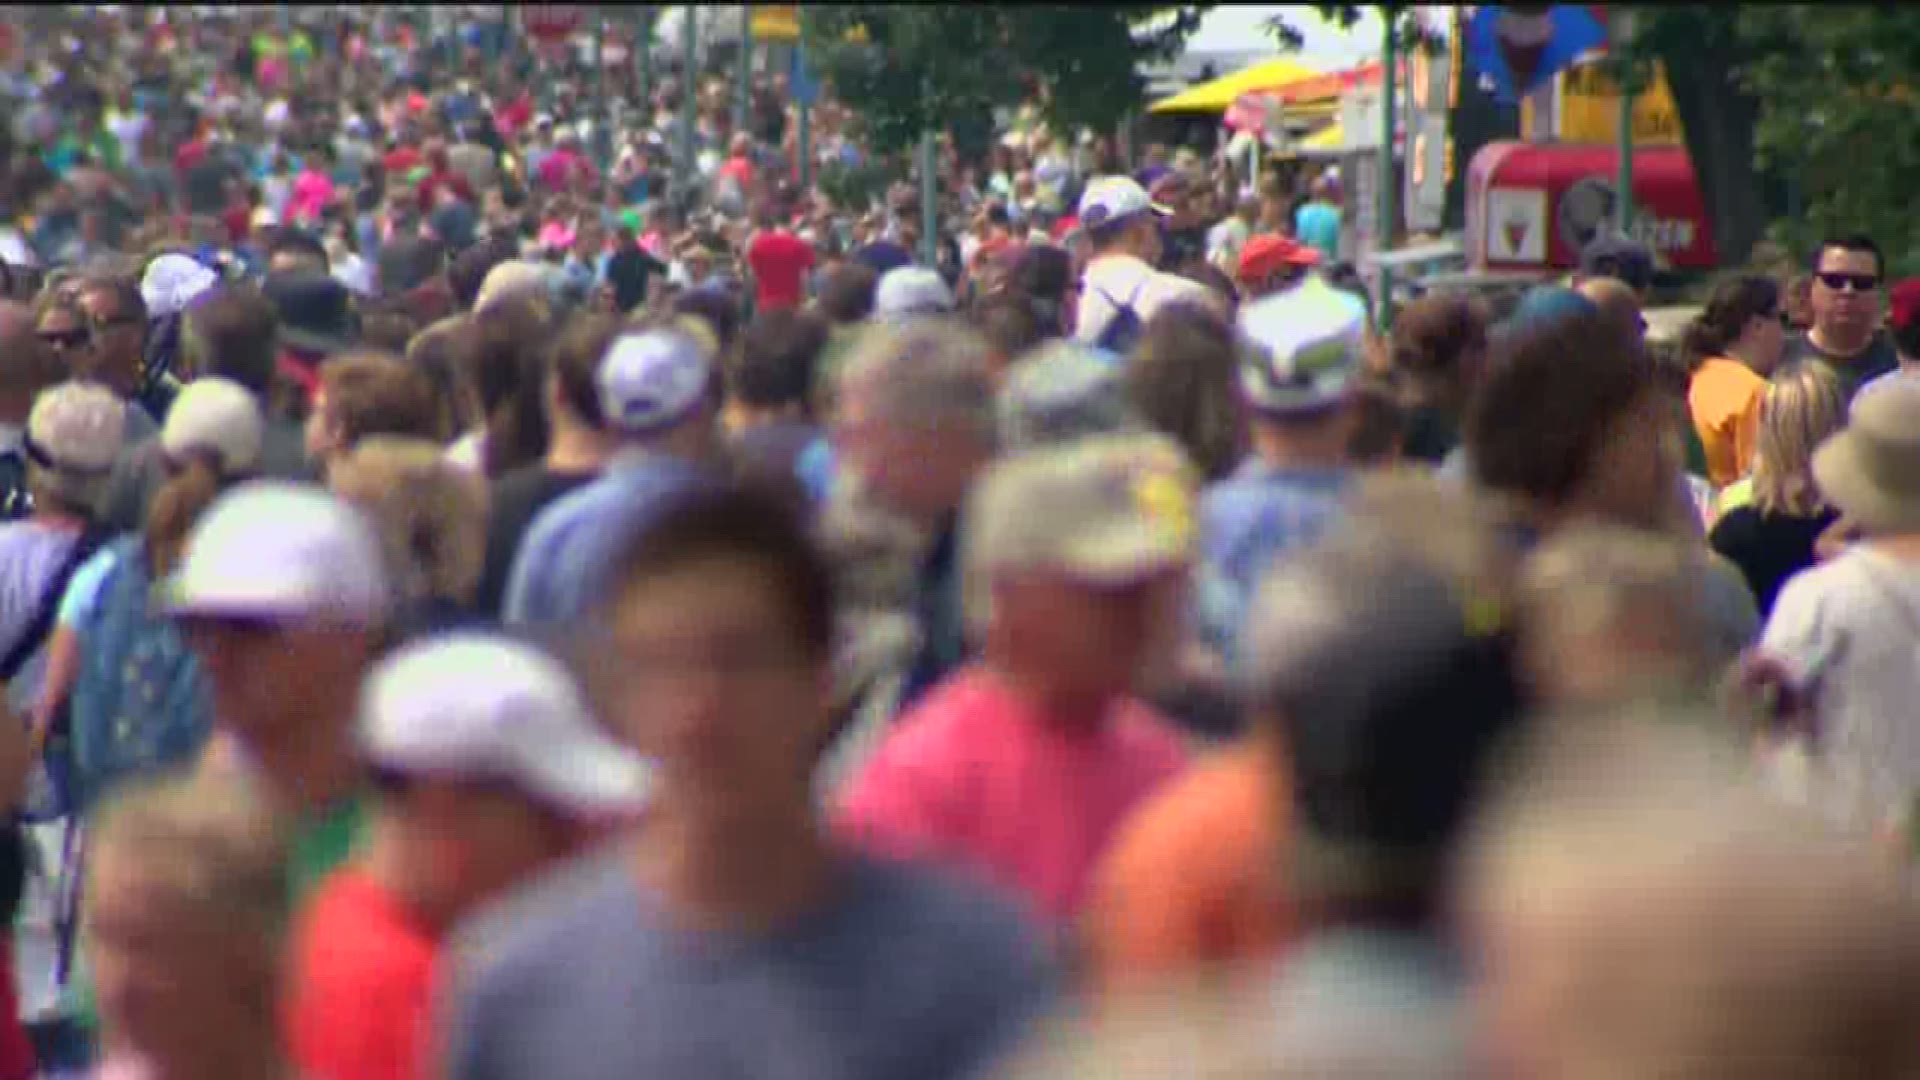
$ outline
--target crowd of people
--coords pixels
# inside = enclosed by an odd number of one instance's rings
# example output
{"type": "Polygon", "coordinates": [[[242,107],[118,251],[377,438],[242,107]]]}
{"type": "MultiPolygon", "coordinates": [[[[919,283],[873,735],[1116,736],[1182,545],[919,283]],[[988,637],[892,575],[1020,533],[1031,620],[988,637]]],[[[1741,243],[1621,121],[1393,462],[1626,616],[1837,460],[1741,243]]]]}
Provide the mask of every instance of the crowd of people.
{"type": "Polygon", "coordinates": [[[1603,237],[1573,277],[1496,311],[1469,295],[1425,295],[1385,319],[1341,264],[1338,183],[1244,188],[1194,153],[1154,147],[1129,168],[1102,142],[1023,130],[972,169],[948,146],[941,237],[925,245],[911,189],[846,206],[798,183],[797,153],[858,160],[856,103],[821,102],[813,146],[799,146],[779,79],[762,79],[737,129],[728,76],[612,87],[623,122],[606,131],[571,57],[387,17],[100,7],[0,23],[11,115],[0,241],[0,801],[12,808],[0,855],[0,1077],[246,1078],[1289,1076],[1910,1077],[1920,1066],[1912,1013],[1920,994],[1920,735],[1903,709],[1920,676],[1920,282],[1891,282],[1870,238],[1825,242],[1798,278],[1730,274],[1677,342],[1648,342],[1649,253],[1603,237]],[[694,161],[673,161],[680,93],[701,95],[694,161]]]}

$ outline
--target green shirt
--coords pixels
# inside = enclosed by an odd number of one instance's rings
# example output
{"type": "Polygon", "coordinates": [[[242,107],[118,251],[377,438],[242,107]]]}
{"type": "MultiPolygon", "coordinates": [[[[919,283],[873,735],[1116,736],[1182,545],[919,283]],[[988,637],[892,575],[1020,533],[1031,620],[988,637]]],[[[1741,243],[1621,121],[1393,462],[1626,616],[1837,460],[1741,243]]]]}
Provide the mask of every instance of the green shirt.
{"type": "MultiPolygon", "coordinates": [[[[294,911],[303,907],[322,881],[349,859],[359,844],[366,827],[367,815],[365,802],[358,797],[342,800],[322,812],[305,815],[296,826],[289,848],[288,875],[294,911]]],[[[77,958],[66,991],[71,1003],[69,1015],[80,1029],[89,1033],[97,1033],[98,1017],[90,973],[77,958]]]]}
{"type": "Polygon", "coordinates": [[[294,910],[302,908],[321,882],[349,859],[357,847],[366,828],[367,816],[365,803],[358,797],[341,800],[323,811],[304,815],[296,826],[289,848],[288,872],[294,910]]]}

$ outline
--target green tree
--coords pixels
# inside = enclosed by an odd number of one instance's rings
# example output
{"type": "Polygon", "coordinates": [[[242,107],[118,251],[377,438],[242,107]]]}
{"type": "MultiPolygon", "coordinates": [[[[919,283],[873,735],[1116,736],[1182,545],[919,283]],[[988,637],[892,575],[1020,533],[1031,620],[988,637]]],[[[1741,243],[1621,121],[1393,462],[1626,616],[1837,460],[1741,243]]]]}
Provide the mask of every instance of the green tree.
{"type": "Polygon", "coordinates": [[[1722,265],[1742,264],[1766,231],[1769,214],[1768,186],[1756,155],[1759,125],[1767,94],[1743,74],[1781,45],[1773,27],[1760,25],[1754,6],[1649,5],[1632,7],[1631,41],[1611,58],[1615,75],[1636,91],[1649,84],[1656,61],[1664,71],[1722,265]]]}
{"type": "Polygon", "coordinates": [[[965,132],[973,144],[995,113],[1037,98],[1056,127],[1108,129],[1139,107],[1145,90],[1139,67],[1175,56],[1209,5],[1010,6],[996,5],[805,5],[808,58],[841,99],[859,116],[866,139],[881,155],[905,151],[927,130],[965,132]]]}
{"type": "Polygon", "coordinates": [[[1741,87],[1759,103],[1755,145],[1761,163],[1795,180],[1802,195],[1800,213],[1778,223],[1778,234],[1804,253],[1822,236],[1838,232],[1867,232],[1883,246],[1896,273],[1920,273],[1920,219],[1912,211],[1913,176],[1920,175],[1920,114],[1916,114],[1916,73],[1920,71],[1920,8],[1899,4],[1875,6],[1751,6],[1740,8],[1736,34],[1745,52],[1739,74],[1741,87]]]}

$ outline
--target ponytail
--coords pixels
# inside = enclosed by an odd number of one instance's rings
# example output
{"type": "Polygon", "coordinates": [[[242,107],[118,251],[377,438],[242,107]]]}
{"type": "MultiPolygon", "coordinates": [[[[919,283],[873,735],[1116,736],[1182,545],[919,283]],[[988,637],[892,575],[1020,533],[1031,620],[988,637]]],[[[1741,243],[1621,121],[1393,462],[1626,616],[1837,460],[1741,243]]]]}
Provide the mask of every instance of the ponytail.
{"type": "Polygon", "coordinates": [[[152,579],[158,580],[170,574],[180,562],[189,534],[202,513],[215,501],[225,484],[216,457],[210,454],[197,453],[187,456],[181,466],[155,494],[147,515],[143,539],[145,553],[152,579]]]}
{"type": "Polygon", "coordinates": [[[1781,300],[1781,290],[1777,282],[1770,277],[1748,274],[1723,280],[1714,290],[1706,305],[1684,331],[1681,340],[1681,349],[1690,372],[1707,359],[1724,355],[1744,334],[1750,322],[1756,317],[1778,317],[1781,300]]]}

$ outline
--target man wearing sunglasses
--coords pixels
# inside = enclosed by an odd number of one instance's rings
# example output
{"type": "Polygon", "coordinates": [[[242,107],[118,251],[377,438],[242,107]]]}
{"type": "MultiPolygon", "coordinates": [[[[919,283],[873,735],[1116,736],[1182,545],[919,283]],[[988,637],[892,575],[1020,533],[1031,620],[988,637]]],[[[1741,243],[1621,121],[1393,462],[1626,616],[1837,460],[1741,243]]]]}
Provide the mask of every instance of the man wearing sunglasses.
{"type": "Polygon", "coordinates": [[[1814,323],[1809,330],[1788,340],[1785,357],[1788,363],[1819,359],[1840,377],[1849,399],[1867,381],[1898,368],[1898,355],[1883,327],[1883,292],[1884,260],[1877,243],[1864,235],[1830,238],[1818,248],[1812,266],[1811,303],[1814,323]]]}
{"type": "Polygon", "coordinates": [[[91,348],[75,355],[76,372],[87,379],[106,386],[127,403],[127,442],[130,447],[158,434],[161,408],[142,405],[141,398],[147,389],[145,374],[145,348],[148,330],[146,305],[136,282],[120,278],[88,278],[81,284],[77,298],[89,321],[91,348]]]}

